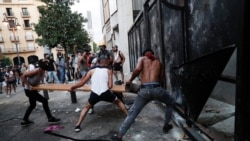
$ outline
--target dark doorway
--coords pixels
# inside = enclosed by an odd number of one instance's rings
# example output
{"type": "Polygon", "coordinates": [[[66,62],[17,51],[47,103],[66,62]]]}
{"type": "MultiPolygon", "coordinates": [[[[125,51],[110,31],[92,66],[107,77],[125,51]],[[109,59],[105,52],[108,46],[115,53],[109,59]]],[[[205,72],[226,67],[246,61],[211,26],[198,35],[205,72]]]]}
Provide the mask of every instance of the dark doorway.
{"type": "Polygon", "coordinates": [[[19,64],[18,57],[18,56],[16,57],[14,57],[13,60],[15,66],[18,65],[20,65],[24,63],[25,63],[25,61],[23,57],[20,56],[19,55],[20,60],[20,64],[19,64]]]}
{"type": "Polygon", "coordinates": [[[37,62],[38,62],[39,59],[38,56],[32,55],[28,57],[28,64],[33,64],[37,62]]]}

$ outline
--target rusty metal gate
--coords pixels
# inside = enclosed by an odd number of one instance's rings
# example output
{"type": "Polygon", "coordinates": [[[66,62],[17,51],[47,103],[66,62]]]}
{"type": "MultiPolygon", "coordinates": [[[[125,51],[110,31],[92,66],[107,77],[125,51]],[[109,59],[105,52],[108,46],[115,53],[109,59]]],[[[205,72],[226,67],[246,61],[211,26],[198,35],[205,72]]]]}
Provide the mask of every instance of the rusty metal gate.
{"type": "MultiPolygon", "coordinates": [[[[136,62],[138,58],[146,48],[152,48],[164,65],[165,73],[165,81],[164,85],[174,96],[182,98],[181,103],[179,103],[180,107],[184,110],[188,120],[192,122],[197,120],[200,113],[216,83],[221,77],[222,72],[235,49],[240,41],[240,35],[242,34],[241,25],[243,21],[243,17],[238,15],[243,15],[243,1],[225,0],[218,1],[216,0],[203,1],[193,0],[147,0],[143,7],[143,11],[139,14],[128,34],[130,65],[131,70],[135,69],[136,62]]],[[[222,80],[233,82],[235,83],[235,76],[229,76],[233,79],[225,78],[222,80]]]]}

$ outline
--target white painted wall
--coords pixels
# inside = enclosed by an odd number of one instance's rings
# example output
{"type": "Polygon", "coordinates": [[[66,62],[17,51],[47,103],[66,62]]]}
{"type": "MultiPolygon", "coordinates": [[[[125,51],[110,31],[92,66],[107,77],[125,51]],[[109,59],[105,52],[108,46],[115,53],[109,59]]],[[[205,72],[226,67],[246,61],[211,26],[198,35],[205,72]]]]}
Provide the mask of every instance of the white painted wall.
{"type": "Polygon", "coordinates": [[[128,50],[128,32],[133,23],[133,17],[132,4],[132,0],[125,0],[127,1],[121,0],[117,0],[117,8],[118,6],[117,14],[115,18],[116,19],[119,26],[119,33],[116,32],[115,35],[115,40],[114,44],[118,45],[119,50],[121,50],[124,54],[126,58],[126,60],[124,66],[124,71],[125,75],[129,73],[130,73],[129,57],[128,50]]]}

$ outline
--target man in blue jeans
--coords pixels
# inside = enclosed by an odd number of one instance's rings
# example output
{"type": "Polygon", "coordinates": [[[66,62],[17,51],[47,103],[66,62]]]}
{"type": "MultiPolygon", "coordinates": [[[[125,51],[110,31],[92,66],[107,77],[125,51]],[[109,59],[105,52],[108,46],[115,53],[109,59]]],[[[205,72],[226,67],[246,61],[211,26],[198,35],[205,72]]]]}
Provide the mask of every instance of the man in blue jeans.
{"type": "Polygon", "coordinates": [[[59,75],[58,73],[59,77],[58,76],[60,83],[65,83],[65,77],[66,69],[65,71],[66,67],[66,64],[65,59],[62,53],[60,52],[57,53],[57,58],[56,63],[58,71],[59,75]]]}
{"type": "Polygon", "coordinates": [[[117,141],[121,141],[123,137],[145,105],[149,102],[153,100],[157,100],[161,102],[166,104],[167,106],[165,113],[165,119],[163,127],[163,132],[166,133],[171,129],[174,127],[169,123],[171,119],[172,111],[172,109],[175,103],[174,99],[172,98],[166,90],[162,88],[160,84],[161,80],[163,77],[163,71],[162,66],[159,60],[159,59],[154,56],[154,52],[150,49],[148,49],[143,52],[143,56],[138,59],[138,62],[136,67],[133,72],[131,77],[126,83],[126,85],[130,85],[131,82],[140,74],[141,83],[141,87],[135,100],[133,105],[128,112],[128,115],[122,124],[119,130],[118,134],[113,135],[111,139],[117,141]]]}
{"type": "Polygon", "coordinates": [[[57,74],[57,69],[56,64],[54,60],[52,55],[46,55],[46,59],[48,62],[48,66],[47,70],[48,76],[48,83],[52,83],[54,79],[55,84],[56,83],[59,83],[59,80],[57,74]]]}

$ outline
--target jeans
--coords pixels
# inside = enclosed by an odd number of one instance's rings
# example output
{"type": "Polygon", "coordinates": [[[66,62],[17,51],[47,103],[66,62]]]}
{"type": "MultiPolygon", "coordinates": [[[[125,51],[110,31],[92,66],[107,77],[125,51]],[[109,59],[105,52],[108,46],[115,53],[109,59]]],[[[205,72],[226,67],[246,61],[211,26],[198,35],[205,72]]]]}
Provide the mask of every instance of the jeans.
{"type": "Polygon", "coordinates": [[[30,90],[26,89],[24,90],[26,95],[29,99],[29,102],[30,104],[26,111],[25,116],[24,114],[23,120],[28,120],[29,118],[29,116],[33,110],[36,106],[36,101],[38,101],[42,103],[43,107],[44,110],[46,114],[48,119],[52,117],[52,115],[49,108],[48,104],[48,100],[38,93],[38,91],[30,90]]]}
{"type": "Polygon", "coordinates": [[[59,80],[55,71],[48,71],[48,78],[49,76],[48,82],[51,83],[52,81],[53,78],[56,83],[59,83],[59,80]]]}
{"type": "Polygon", "coordinates": [[[165,113],[165,119],[164,124],[168,124],[170,122],[172,114],[173,108],[173,107],[175,103],[174,99],[172,98],[166,90],[161,87],[157,87],[153,88],[141,88],[134,102],[134,103],[128,112],[128,115],[121,126],[119,130],[119,134],[123,136],[125,134],[132,124],[145,105],[149,102],[153,100],[157,100],[161,102],[166,104],[167,106],[165,113]]]}
{"type": "Polygon", "coordinates": [[[65,83],[65,69],[64,68],[60,68],[58,69],[59,75],[60,84],[61,83],[65,83]]]}
{"type": "Polygon", "coordinates": [[[83,70],[80,72],[82,78],[83,77],[86,75],[87,71],[83,70]]]}

